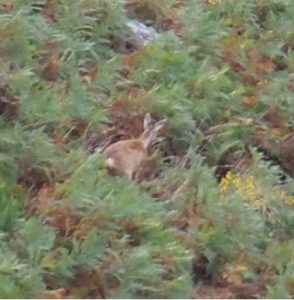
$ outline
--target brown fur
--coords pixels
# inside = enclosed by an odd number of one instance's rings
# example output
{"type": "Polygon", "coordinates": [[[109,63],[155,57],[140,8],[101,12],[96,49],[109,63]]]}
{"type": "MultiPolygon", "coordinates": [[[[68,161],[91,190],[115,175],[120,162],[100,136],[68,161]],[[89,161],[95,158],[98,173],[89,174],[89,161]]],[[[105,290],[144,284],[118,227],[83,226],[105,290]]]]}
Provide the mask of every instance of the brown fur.
{"type": "Polygon", "coordinates": [[[141,162],[144,158],[148,156],[147,152],[144,148],[142,142],[136,139],[132,140],[120,141],[110,146],[105,150],[104,155],[106,163],[108,158],[112,158],[115,162],[115,166],[111,166],[107,165],[109,170],[114,174],[122,176],[126,176],[129,180],[133,179],[135,171],[139,166],[141,162]]]}
{"type": "Polygon", "coordinates": [[[157,132],[165,125],[165,120],[160,121],[152,125],[150,114],[146,114],[144,121],[144,131],[140,138],[135,139],[123,140],[115,143],[107,147],[103,153],[107,168],[112,175],[126,176],[130,180],[136,179],[136,171],[142,166],[142,162],[150,159],[148,152],[148,148],[154,141],[157,135],[157,132]]]}

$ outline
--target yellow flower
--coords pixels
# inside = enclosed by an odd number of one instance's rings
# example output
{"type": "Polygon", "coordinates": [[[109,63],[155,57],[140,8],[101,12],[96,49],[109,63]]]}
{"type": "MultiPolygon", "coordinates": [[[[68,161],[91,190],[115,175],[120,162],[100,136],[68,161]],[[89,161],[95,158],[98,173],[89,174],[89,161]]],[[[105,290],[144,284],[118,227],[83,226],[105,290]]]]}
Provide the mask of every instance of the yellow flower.
{"type": "Polygon", "coordinates": [[[219,4],[220,2],[221,4],[221,0],[208,0],[208,4],[215,5],[219,4]]]}
{"type": "Polygon", "coordinates": [[[286,203],[290,205],[294,205],[294,196],[290,197],[287,197],[285,200],[286,203]]]}
{"type": "MultiPolygon", "coordinates": [[[[229,188],[232,188],[239,196],[244,197],[249,201],[255,204],[256,206],[264,208],[268,205],[268,201],[264,197],[262,191],[258,187],[255,182],[255,178],[251,175],[247,175],[235,174],[231,171],[228,171],[226,175],[221,179],[220,185],[220,190],[223,195],[227,193],[229,188]]],[[[294,205],[294,196],[288,197],[287,196],[285,191],[277,188],[273,191],[275,196],[281,199],[285,203],[290,205],[294,205]]]]}

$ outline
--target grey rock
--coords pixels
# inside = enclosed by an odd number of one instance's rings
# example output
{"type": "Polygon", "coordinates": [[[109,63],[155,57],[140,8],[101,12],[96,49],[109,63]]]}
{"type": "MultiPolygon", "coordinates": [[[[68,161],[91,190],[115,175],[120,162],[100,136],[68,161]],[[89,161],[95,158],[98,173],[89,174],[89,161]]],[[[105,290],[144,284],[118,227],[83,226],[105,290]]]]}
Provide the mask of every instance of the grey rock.
{"type": "Polygon", "coordinates": [[[128,29],[126,42],[126,46],[135,50],[143,48],[145,46],[159,35],[155,30],[154,28],[147,26],[143,23],[139,21],[134,19],[130,19],[127,23],[127,29],[128,29]]]}

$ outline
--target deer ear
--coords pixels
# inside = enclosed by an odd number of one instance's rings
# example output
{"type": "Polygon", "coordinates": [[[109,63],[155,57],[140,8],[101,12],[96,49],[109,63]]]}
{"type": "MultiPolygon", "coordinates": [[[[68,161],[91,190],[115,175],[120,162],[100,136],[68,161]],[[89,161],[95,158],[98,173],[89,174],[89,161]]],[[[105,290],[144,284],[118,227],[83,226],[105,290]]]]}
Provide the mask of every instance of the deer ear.
{"type": "Polygon", "coordinates": [[[155,131],[158,131],[166,125],[167,121],[167,119],[163,119],[159,121],[155,124],[154,129],[155,127],[155,131]]]}
{"type": "Polygon", "coordinates": [[[144,129],[147,129],[151,127],[152,123],[152,118],[150,114],[151,113],[146,113],[144,119],[144,129]]]}

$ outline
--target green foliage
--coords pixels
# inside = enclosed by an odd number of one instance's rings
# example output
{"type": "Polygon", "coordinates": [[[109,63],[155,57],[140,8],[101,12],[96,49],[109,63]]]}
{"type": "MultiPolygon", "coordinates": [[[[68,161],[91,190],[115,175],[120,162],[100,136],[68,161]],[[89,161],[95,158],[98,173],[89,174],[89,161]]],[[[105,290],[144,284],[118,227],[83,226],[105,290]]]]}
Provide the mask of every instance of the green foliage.
{"type": "Polygon", "coordinates": [[[22,238],[24,243],[25,248],[33,263],[34,263],[33,259],[37,259],[43,251],[51,250],[54,244],[55,236],[53,229],[43,225],[40,220],[32,218],[23,224],[23,228],[20,232],[22,238]]]}
{"type": "Polygon", "coordinates": [[[226,34],[228,29],[225,23],[225,19],[221,17],[220,11],[216,10],[212,10],[211,8],[204,4],[204,2],[199,0],[195,1],[191,0],[186,2],[187,3],[181,13],[181,18],[183,21],[184,28],[183,30],[184,38],[192,54],[196,56],[204,57],[205,56],[209,57],[219,55],[218,43],[218,39],[226,34]],[[210,21],[213,19],[218,20],[217,25],[213,22],[210,21]]]}
{"type": "Polygon", "coordinates": [[[273,299],[283,298],[287,299],[291,299],[292,297],[288,287],[292,285],[293,283],[293,275],[294,277],[293,269],[293,265],[294,261],[292,257],[292,260],[285,265],[285,270],[280,273],[277,277],[277,281],[276,285],[268,287],[268,296],[273,299]],[[287,282],[290,284],[287,286],[287,282]]]}
{"type": "Polygon", "coordinates": [[[5,185],[0,187],[0,208],[1,212],[0,229],[1,232],[8,232],[12,230],[15,224],[20,216],[20,200],[13,196],[8,194],[8,190],[6,186],[5,185]]]}
{"type": "Polygon", "coordinates": [[[43,291],[45,286],[42,278],[42,270],[39,264],[39,259],[52,248],[55,236],[52,230],[42,224],[40,220],[32,219],[26,222],[18,219],[17,225],[15,229],[18,236],[16,240],[14,236],[16,233],[12,233],[8,236],[2,238],[1,245],[0,286],[0,292],[1,298],[29,298],[37,296],[43,291]]]}
{"type": "MultiPolygon", "coordinates": [[[[265,132],[274,137],[273,146],[261,138],[261,146],[280,163],[283,158],[279,146],[290,136],[294,125],[293,87],[294,47],[293,21],[294,2],[289,0],[247,0],[129,1],[117,0],[49,1],[15,0],[0,4],[0,298],[42,298],[45,290],[65,288],[72,297],[87,297],[104,296],[108,298],[188,298],[194,295],[193,289],[203,277],[220,280],[234,289],[234,282],[225,281],[223,274],[229,266],[243,259],[240,270],[246,269],[237,279],[241,282],[262,280],[264,274],[272,280],[260,293],[260,297],[293,298],[293,239],[294,235],[293,178],[287,175],[284,186],[277,186],[282,168],[271,165],[257,149],[252,147],[252,136],[265,132]],[[165,116],[168,120],[166,143],[162,144],[162,153],[166,157],[160,161],[157,178],[137,183],[111,176],[106,172],[101,153],[87,153],[84,146],[92,132],[100,147],[121,137],[132,125],[132,117],[124,119],[124,95],[131,103],[138,89],[147,99],[135,98],[134,115],[149,111],[158,117],[165,116]],[[135,16],[158,28],[160,34],[145,47],[131,54],[121,53],[126,37],[128,16],[135,16]],[[219,160],[232,154],[242,158],[244,152],[251,156],[250,165],[227,183],[225,193],[215,178],[219,160]],[[282,122],[274,122],[264,117],[269,109],[280,110],[284,113],[282,122]],[[249,195],[247,178],[254,178],[249,195]],[[196,262],[201,259],[206,262],[200,269],[196,262]],[[183,191],[176,194],[184,183],[183,191]]],[[[230,162],[222,168],[232,168],[234,164],[230,162]]]]}
{"type": "Polygon", "coordinates": [[[182,284],[186,287],[189,279],[189,264],[190,254],[185,245],[174,239],[176,229],[170,229],[164,228],[167,220],[164,216],[164,205],[145,195],[133,184],[129,185],[122,179],[110,179],[105,175],[105,171],[99,170],[99,154],[94,154],[85,161],[72,175],[70,179],[65,185],[64,189],[68,191],[71,203],[85,215],[85,222],[90,219],[95,218],[96,215],[101,216],[102,220],[97,219],[97,229],[103,227],[100,238],[95,231],[91,231],[80,247],[80,253],[75,260],[84,266],[91,265],[91,259],[102,259],[107,254],[103,251],[106,239],[110,243],[112,252],[119,256],[117,263],[112,271],[120,282],[118,290],[114,291],[112,297],[153,297],[160,295],[167,297],[184,293],[188,295],[189,291],[183,290],[182,284]],[[162,253],[166,256],[172,255],[175,265],[172,270],[167,271],[155,258],[162,253]],[[132,235],[121,226],[125,221],[135,226],[136,230],[132,235]],[[132,250],[125,248],[128,243],[134,243],[139,245],[132,250]],[[170,272],[170,278],[167,283],[162,277],[165,272],[170,272]],[[83,247],[87,247],[84,254],[83,247]]]}

